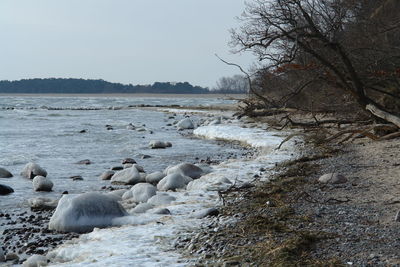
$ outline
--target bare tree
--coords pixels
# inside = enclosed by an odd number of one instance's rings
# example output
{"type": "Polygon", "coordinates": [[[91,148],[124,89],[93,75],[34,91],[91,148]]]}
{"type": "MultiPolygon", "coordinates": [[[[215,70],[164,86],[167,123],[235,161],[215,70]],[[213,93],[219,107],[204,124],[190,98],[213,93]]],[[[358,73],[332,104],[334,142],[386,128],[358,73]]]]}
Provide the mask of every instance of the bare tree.
{"type": "Polygon", "coordinates": [[[390,107],[381,99],[388,98],[394,103],[400,99],[400,48],[399,44],[400,30],[400,6],[399,1],[392,0],[253,0],[247,7],[241,18],[242,22],[242,28],[232,32],[233,45],[237,47],[238,51],[249,50],[255,53],[261,62],[267,62],[263,70],[275,80],[279,79],[288,81],[288,77],[293,88],[289,91],[295,94],[307,88],[315,90],[322,84],[329,87],[347,94],[365,110],[369,111],[375,116],[391,122],[400,128],[400,119],[397,113],[399,106],[390,107]],[[302,73],[297,79],[287,73],[295,72],[302,73]]]}
{"type": "Polygon", "coordinates": [[[247,93],[249,90],[249,85],[246,77],[242,75],[237,74],[230,77],[222,77],[217,81],[216,86],[213,90],[225,93],[247,93]]]}

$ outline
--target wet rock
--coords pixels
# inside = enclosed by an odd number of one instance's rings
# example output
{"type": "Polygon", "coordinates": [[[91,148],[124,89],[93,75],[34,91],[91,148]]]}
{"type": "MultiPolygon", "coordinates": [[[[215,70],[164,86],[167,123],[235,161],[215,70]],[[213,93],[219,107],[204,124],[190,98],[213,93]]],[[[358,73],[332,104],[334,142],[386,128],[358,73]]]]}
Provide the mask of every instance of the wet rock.
{"type": "Polygon", "coordinates": [[[152,157],[149,155],[143,155],[142,154],[141,159],[145,159],[150,158],[152,157]]]}
{"type": "Polygon", "coordinates": [[[132,167],[127,169],[126,169],[116,172],[111,178],[111,183],[116,184],[133,185],[140,182],[141,181],[141,177],[138,170],[136,168],[132,167]]]}
{"type": "Polygon", "coordinates": [[[83,180],[83,177],[79,175],[75,175],[75,176],[68,177],[74,181],[83,180]]]}
{"type": "Polygon", "coordinates": [[[144,173],[145,171],[143,167],[143,166],[137,164],[133,164],[132,167],[136,168],[139,172],[144,173]]]}
{"type": "Polygon", "coordinates": [[[190,129],[194,129],[194,125],[191,119],[190,118],[186,118],[184,119],[183,119],[176,124],[178,130],[190,129]]]}
{"type": "Polygon", "coordinates": [[[195,218],[200,219],[204,218],[208,216],[218,216],[219,214],[219,210],[215,208],[209,208],[201,210],[200,210],[193,213],[192,216],[195,218]]]}
{"type": "Polygon", "coordinates": [[[6,195],[14,192],[14,191],[11,187],[6,185],[0,184],[0,195],[6,195]]]}
{"type": "Polygon", "coordinates": [[[100,179],[103,180],[110,180],[111,178],[115,173],[114,171],[106,171],[100,175],[100,179]]]}
{"type": "Polygon", "coordinates": [[[108,195],[115,196],[118,201],[120,201],[125,193],[129,191],[130,190],[124,189],[117,189],[119,190],[114,190],[108,193],[108,195]]]}
{"type": "Polygon", "coordinates": [[[107,195],[95,192],[94,192],[77,195],[65,195],[61,198],[57,207],[49,223],[49,229],[64,232],[78,232],[78,233],[91,231],[96,227],[104,227],[111,226],[114,218],[125,216],[127,214],[123,207],[113,198],[107,195]]]}
{"type": "Polygon", "coordinates": [[[47,175],[47,171],[45,170],[37,164],[32,162],[29,162],[31,163],[26,164],[21,173],[21,176],[32,179],[36,176],[42,176],[46,177],[47,175]]]}
{"type": "Polygon", "coordinates": [[[85,129],[81,130],[80,129],[79,133],[86,133],[88,131],[85,129]]]}
{"type": "Polygon", "coordinates": [[[10,178],[14,176],[9,172],[9,171],[4,168],[0,168],[0,178],[10,178]]]}
{"type": "Polygon", "coordinates": [[[185,189],[188,183],[192,181],[192,178],[188,176],[182,175],[178,173],[173,173],[164,177],[157,185],[157,189],[161,191],[175,190],[178,189],[185,189]]]}
{"type": "Polygon", "coordinates": [[[154,205],[153,205],[149,203],[141,203],[139,204],[129,212],[134,213],[145,213],[146,211],[154,208],[154,205]]]}
{"type": "Polygon", "coordinates": [[[129,190],[132,192],[132,199],[134,202],[141,203],[147,202],[152,196],[156,195],[156,187],[150,184],[146,183],[139,183],[135,185],[129,190]]]}
{"type": "Polygon", "coordinates": [[[149,147],[152,149],[165,149],[167,147],[171,147],[172,145],[172,144],[168,142],[158,141],[157,141],[154,140],[149,142],[149,147]]]}
{"type": "Polygon", "coordinates": [[[83,165],[90,165],[92,162],[88,159],[83,159],[85,160],[81,160],[76,163],[76,164],[83,165]]]}
{"type": "Polygon", "coordinates": [[[123,170],[125,168],[122,166],[114,166],[110,169],[113,171],[123,170]]]}
{"type": "Polygon", "coordinates": [[[346,177],[340,174],[336,173],[327,173],[329,174],[325,174],[320,177],[319,177],[318,181],[321,183],[330,184],[338,184],[345,183],[348,181],[346,177]]]}
{"type": "Polygon", "coordinates": [[[157,194],[149,199],[149,200],[146,202],[155,206],[159,206],[166,205],[170,204],[171,202],[176,200],[176,198],[166,193],[159,193],[157,194]]]}
{"type": "Polygon", "coordinates": [[[47,266],[47,259],[46,257],[42,255],[36,255],[38,254],[30,256],[23,264],[23,267],[34,267],[47,266]]]}
{"type": "Polygon", "coordinates": [[[19,256],[15,253],[8,253],[7,255],[6,253],[5,260],[8,261],[17,261],[19,260],[19,256]]]}
{"type": "Polygon", "coordinates": [[[122,164],[126,164],[129,163],[133,164],[138,163],[132,158],[126,158],[122,160],[122,164]]]}
{"type": "Polygon", "coordinates": [[[32,210],[52,210],[56,208],[58,203],[58,201],[57,199],[49,198],[37,197],[39,198],[34,198],[28,199],[28,203],[32,210]]]}
{"type": "Polygon", "coordinates": [[[46,192],[52,191],[53,186],[53,182],[50,179],[43,176],[35,176],[32,182],[34,190],[37,191],[48,191],[46,192]]]}
{"type": "Polygon", "coordinates": [[[147,183],[150,183],[155,185],[167,175],[163,173],[158,171],[159,172],[154,172],[147,175],[146,175],[145,179],[147,183]]]}
{"type": "Polygon", "coordinates": [[[175,166],[169,167],[165,170],[166,174],[170,174],[175,173],[190,177],[193,179],[197,179],[202,175],[204,174],[204,171],[199,167],[193,164],[189,163],[182,163],[175,166]]]}

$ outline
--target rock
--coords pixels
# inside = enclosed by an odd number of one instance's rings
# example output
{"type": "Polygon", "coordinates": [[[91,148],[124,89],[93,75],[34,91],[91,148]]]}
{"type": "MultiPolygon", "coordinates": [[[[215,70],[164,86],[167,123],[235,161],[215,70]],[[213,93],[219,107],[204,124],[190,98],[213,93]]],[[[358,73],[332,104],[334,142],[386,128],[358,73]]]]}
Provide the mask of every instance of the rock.
{"type": "Polygon", "coordinates": [[[22,267],[34,267],[47,266],[47,259],[45,256],[41,255],[38,255],[36,254],[31,256],[23,263],[22,267]]]}
{"type": "Polygon", "coordinates": [[[167,142],[159,141],[154,141],[154,140],[149,142],[149,147],[152,149],[166,149],[164,148],[169,147],[173,145],[171,143],[167,142]],[[170,146],[167,145],[171,144],[170,146]]]}
{"type": "Polygon", "coordinates": [[[173,173],[164,177],[157,185],[157,189],[161,191],[175,190],[178,189],[185,189],[188,183],[192,181],[193,180],[189,176],[185,176],[178,173],[173,173]]]}
{"type": "Polygon", "coordinates": [[[33,179],[32,183],[35,191],[48,191],[46,192],[52,191],[53,186],[53,182],[49,179],[43,176],[37,176],[33,179]]]}
{"type": "Polygon", "coordinates": [[[136,168],[132,167],[127,169],[126,169],[116,172],[111,178],[111,183],[116,184],[133,185],[140,182],[141,181],[141,177],[138,170],[136,168]]]}
{"type": "Polygon", "coordinates": [[[77,232],[79,233],[91,231],[96,227],[102,227],[112,226],[112,219],[128,215],[124,209],[113,197],[103,194],[95,192],[91,192],[78,195],[63,195],[49,223],[49,229],[64,232],[77,232]]]}
{"type": "Polygon", "coordinates": [[[170,204],[171,202],[176,200],[176,198],[166,193],[159,193],[149,199],[147,202],[149,204],[151,204],[155,206],[160,206],[170,204]]]}
{"type": "Polygon", "coordinates": [[[4,262],[5,261],[5,257],[4,252],[1,246],[0,247],[0,262],[4,262]]]}
{"type": "Polygon", "coordinates": [[[134,159],[130,158],[126,158],[122,160],[122,164],[126,164],[129,163],[133,164],[137,163],[134,159]]]}
{"type": "Polygon", "coordinates": [[[83,177],[79,175],[75,175],[75,176],[68,177],[74,181],[83,180],[83,177]]]}
{"type": "Polygon", "coordinates": [[[80,129],[79,133],[86,133],[88,131],[85,129],[81,130],[80,129]]]}
{"type": "Polygon", "coordinates": [[[201,210],[200,210],[193,213],[192,216],[195,218],[200,219],[204,218],[208,216],[215,216],[219,215],[219,210],[215,208],[209,208],[201,210]]]}
{"type": "Polygon", "coordinates": [[[124,200],[131,199],[133,196],[133,194],[131,190],[127,190],[122,196],[122,198],[121,196],[122,200],[124,200]]]}
{"type": "Polygon", "coordinates": [[[394,220],[397,222],[400,222],[400,211],[398,211],[395,216],[394,220]]]}
{"type": "Polygon", "coordinates": [[[169,209],[165,208],[156,208],[154,209],[148,210],[148,213],[155,214],[166,215],[170,215],[171,213],[169,209]]]}
{"type": "Polygon", "coordinates": [[[92,162],[88,159],[83,159],[85,160],[81,160],[76,163],[76,164],[85,165],[90,165],[92,162]]]}
{"type": "Polygon", "coordinates": [[[26,164],[21,173],[21,176],[32,179],[36,176],[42,176],[46,177],[47,176],[47,172],[41,167],[38,164],[34,163],[31,162],[31,163],[26,164]]]}
{"type": "Polygon", "coordinates": [[[189,163],[182,163],[172,167],[168,167],[166,170],[166,174],[170,174],[175,173],[191,177],[192,179],[196,179],[200,178],[200,176],[204,174],[204,170],[199,167],[193,164],[189,163]]]}
{"type": "Polygon", "coordinates": [[[146,178],[147,174],[142,172],[139,173],[141,178],[140,181],[141,182],[145,183],[146,182],[146,178]]]}
{"type": "Polygon", "coordinates": [[[6,185],[0,184],[0,195],[6,195],[14,192],[14,190],[10,187],[6,185]]]}
{"type": "Polygon", "coordinates": [[[123,165],[123,169],[126,169],[131,167],[135,164],[129,163],[127,163],[123,165]]]}
{"type": "Polygon", "coordinates": [[[133,164],[132,167],[136,168],[139,172],[144,173],[145,171],[143,167],[137,164],[133,164]]]}
{"type": "Polygon", "coordinates": [[[102,175],[101,173],[100,179],[103,180],[110,180],[111,178],[115,173],[114,171],[105,171],[102,175]]]}
{"type": "Polygon", "coordinates": [[[329,173],[321,176],[318,180],[321,184],[322,183],[328,184],[326,183],[333,184],[338,184],[345,183],[347,182],[347,178],[344,176],[340,174],[336,173],[329,173]]]}
{"type": "Polygon", "coordinates": [[[145,179],[147,183],[155,184],[155,185],[167,175],[163,173],[158,171],[159,172],[154,172],[150,174],[147,175],[145,179]]]}
{"type": "Polygon", "coordinates": [[[129,190],[132,192],[132,199],[134,202],[141,203],[147,202],[152,196],[156,195],[156,187],[150,184],[146,183],[139,183],[135,185],[129,190]]]}
{"type": "Polygon", "coordinates": [[[142,154],[141,159],[145,159],[150,158],[152,157],[149,155],[143,155],[142,154]]]}
{"type": "Polygon", "coordinates": [[[14,176],[7,170],[3,168],[0,168],[0,178],[10,178],[14,176]]]}
{"type": "Polygon", "coordinates": [[[5,257],[5,261],[17,261],[19,260],[19,256],[15,253],[7,253],[5,257]]]}
{"type": "Polygon", "coordinates": [[[126,127],[127,130],[134,130],[137,128],[131,123],[129,123],[126,127]]]}
{"type": "Polygon", "coordinates": [[[122,166],[114,166],[110,169],[113,171],[123,170],[125,168],[122,166]]]}
{"type": "Polygon", "coordinates": [[[170,142],[164,142],[165,146],[168,147],[172,147],[172,143],[170,142]]]}
{"type": "Polygon", "coordinates": [[[146,211],[154,208],[154,205],[153,205],[149,203],[141,203],[139,204],[129,212],[134,213],[145,213],[146,211]]]}
{"type": "Polygon", "coordinates": [[[37,197],[39,198],[34,198],[28,199],[28,203],[32,210],[54,210],[57,206],[58,205],[58,201],[57,199],[49,198],[37,197]]]}
{"type": "Polygon", "coordinates": [[[181,120],[177,123],[177,126],[176,124],[178,130],[189,129],[194,129],[194,125],[191,119],[190,118],[186,118],[181,120]]]}
{"type": "Polygon", "coordinates": [[[115,197],[117,197],[115,198],[119,201],[121,200],[123,195],[130,190],[124,189],[117,189],[119,190],[114,190],[110,192],[108,192],[108,195],[115,197]]]}

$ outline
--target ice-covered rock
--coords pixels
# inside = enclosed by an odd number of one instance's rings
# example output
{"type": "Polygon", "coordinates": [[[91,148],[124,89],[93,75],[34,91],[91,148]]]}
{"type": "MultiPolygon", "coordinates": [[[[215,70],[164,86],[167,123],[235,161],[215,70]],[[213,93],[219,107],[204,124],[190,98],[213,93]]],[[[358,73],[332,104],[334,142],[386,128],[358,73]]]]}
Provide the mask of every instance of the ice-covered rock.
{"type": "Polygon", "coordinates": [[[223,177],[216,177],[212,175],[205,175],[198,179],[194,180],[187,185],[187,190],[195,190],[216,191],[222,191],[227,189],[232,186],[232,182],[227,178],[222,176],[223,177]]]}
{"type": "Polygon", "coordinates": [[[199,167],[193,164],[189,163],[182,163],[175,166],[169,167],[165,170],[167,175],[175,173],[191,177],[192,179],[196,179],[200,177],[200,176],[204,174],[204,171],[199,167]]]}
{"type": "Polygon", "coordinates": [[[116,190],[115,190],[108,192],[108,195],[113,196],[119,201],[121,200],[123,195],[124,195],[125,192],[130,191],[126,189],[118,189],[116,190]]]}
{"type": "Polygon", "coordinates": [[[319,177],[318,181],[321,183],[338,184],[345,183],[347,182],[347,178],[344,176],[340,174],[336,173],[327,173],[329,174],[325,174],[320,177],[319,177]]]}
{"type": "Polygon", "coordinates": [[[156,184],[166,176],[167,175],[162,172],[158,171],[159,172],[154,172],[147,175],[146,178],[145,177],[147,183],[156,184]]]}
{"type": "Polygon", "coordinates": [[[144,173],[145,171],[143,166],[137,164],[133,164],[132,167],[136,168],[139,172],[144,173]]]}
{"type": "Polygon", "coordinates": [[[129,211],[132,213],[145,213],[146,211],[154,208],[154,205],[153,205],[149,203],[141,203],[136,206],[136,207],[129,211]]]}
{"type": "Polygon", "coordinates": [[[165,208],[153,208],[155,209],[151,209],[146,212],[153,214],[166,215],[170,215],[171,213],[169,209],[165,208]]]}
{"type": "Polygon", "coordinates": [[[135,185],[129,190],[132,192],[132,199],[133,201],[138,203],[142,202],[143,203],[148,201],[152,196],[156,195],[156,191],[157,191],[156,187],[150,184],[146,183],[139,183],[135,185]]]}
{"type": "Polygon", "coordinates": [[[0,195],[6,195],[14,192],[14,191],[11,187],[6,185],[0,184],[0,195]]]}
{"type": "Polygon", "coordinates": [[[10,178],[14,176],[10,173],[12,172],[10,172],[4,168],[0,168],[0,178],[10,178]]]}
{"type": "Polygon", "coordinates": [[[189,129],[194,129],[194,125],[192,120],[190,118],[186,118],[181,120],[176,124],[178,130],[189,129]]]}
{"type": "Polygon", "coordinates": [[[178,173],[173,173],[164,177],[157,185],[157,189],[161,191],[166,191],[171,190],[182,189],[186,188],[187,184],[192,181],[192,178],[188,176],[182,175],[178,173]]]}
{"type": "Polygon", "coordinates": [[[28,199],[28,203],[32,210],[52,210],[56,208],[59,200],[51,198],[37,197],[39,198],[34,198],[28,199]]]}
{"type": "Polygon", "coordinates": [[[163,149],[168,147],[172,147],[172,143],[169,142],[157,141],[154,140],[149,142],[149,147],[152,149],[163,149]]]}
{"type": "Polygon", "coordinates": [[[106,171],[100,175],[100,179],[103,180],[110,180],[111,178],[115,173],[114,171],[110,170],[108,171],[106,171]]]}
{"type": "Polygon", "coordinates": [[[48,178],[43,176],[35,176],[33,179],[32,183],[35,191],[52,191],[53,186],[53,182],[48,178]]]}
{"type": "Polygon", "coordinates": [[[78,233],[91,231],[93,228],[98,227],[102,228],[112,225],[112,220],[115,218],[125,216],[127,214],[123,207],[112,197],[107,195],[95,192],[91,192],[78,195],[65,195],[61,198],[57,207],[49,223],[49,229],[64,232],[78,232],[78,233]]]}
{"type": "Polygon", "coordinates": [[[47,171],[45,170],[37,164],[32,162],[29,162],[31,163],[26,164],[21,173],[21,176],[32,179],[36,176],[42,176],[46,177],[47,175],[47,171]]]}
{"type": "Polygon", "coordinates": [[[166,193],[159,193],[149,199],[149,200],[146,202],[155,206],[158,206],[167,205],[176,200],[176,198],[166,193]]]}
{"type": "Polygon", "coordinates": [[[22,266],[25,267],[36,267],[47,266],[47,259],[45,256],[41,255],[33,254],[35,255],[30,256],[23,264],[22,266]]]}
{"type": "Polygon", "coordinates": [[[219,213],[218,209],[214,208],[205,208],[207,209],[198,210],[200,211],[193,212],[192,217],[199,219],[206,218],[204,217],[211,216],[217,216],[219,213]]]}
{"type": "Polygon", "coordinates": [[[138,170],[134,167],[132,167],[116,172],[111,178],[111,183],[116,184],[133,185],[140,182],[141,181],[141,177],[138,170]]]}

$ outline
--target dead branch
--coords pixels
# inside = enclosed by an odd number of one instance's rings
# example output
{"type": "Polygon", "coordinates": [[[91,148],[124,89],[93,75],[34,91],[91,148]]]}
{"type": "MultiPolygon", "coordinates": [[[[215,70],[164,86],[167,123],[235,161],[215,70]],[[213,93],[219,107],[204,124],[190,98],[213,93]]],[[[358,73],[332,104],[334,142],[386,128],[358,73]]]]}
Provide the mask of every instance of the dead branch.
{"type": "Polygon", "coordinates": [[[279,150],[284,143],[288,141],[294,137],[299,136],[304,136],[307,134],[301,133],[294,133],[290,135],[285,138],[279,145],[276,149],[277,150],[279,150]]]}

